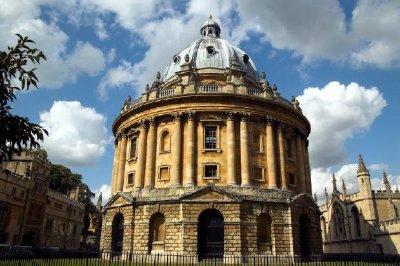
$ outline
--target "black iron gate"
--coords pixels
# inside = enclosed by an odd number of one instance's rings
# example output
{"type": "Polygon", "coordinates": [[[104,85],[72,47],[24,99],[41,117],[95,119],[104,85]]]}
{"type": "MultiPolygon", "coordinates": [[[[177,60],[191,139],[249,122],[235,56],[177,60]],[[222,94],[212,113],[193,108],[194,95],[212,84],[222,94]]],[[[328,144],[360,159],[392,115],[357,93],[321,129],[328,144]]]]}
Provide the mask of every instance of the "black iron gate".
{"type": "Polygon", "coordinates": [[[198,250],[199,260],[206,258],[214,258],[218,257],[222,259],[224,251],[224,223],[222,214],[218,211],[214,209],[208,209],[201,214],[199,218],[198,229],[198,250]]]}

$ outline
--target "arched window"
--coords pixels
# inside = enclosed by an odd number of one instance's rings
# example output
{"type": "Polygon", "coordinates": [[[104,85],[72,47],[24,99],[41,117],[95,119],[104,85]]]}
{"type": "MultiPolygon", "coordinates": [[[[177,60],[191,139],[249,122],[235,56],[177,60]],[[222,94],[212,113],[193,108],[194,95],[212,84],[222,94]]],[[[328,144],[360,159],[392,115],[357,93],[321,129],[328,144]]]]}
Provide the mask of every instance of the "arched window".
{"type": "Polygon", "coordinates": [[[113,220],[112,227],[112,251],[115,252],[121,252],[122,250],[123,245],[124,225],[124,219],[122,214],[121,213],[117,213],[119,214],[116,214],[113,220]]]}
{"type": "Polygon", "coordinates": [[[355,231],[355,236],[357,237],[361,237],[361,229],[359,213],[357,207],[353,206],[351,210],[353,221],[353,223],[355,231]]]}
{"type": "Polygon", "coordinates": [[[161,213],[154,213],[150,219],[149,224],[150,222],[149,231],[149,250],[150,252],[157,251],[155,252],[164,250],[164,244],[166,232],[165,229],[165,216],[161,213]]]}
{"type": "Polygon", "coordinates": [[[160,139],[160,152],[170,152],[171,148],[171,140],[170,142],[171,137],[170,132],[167,130],[163,130],[165,131],[162,131],[160,139]]]}
{"type": "Polygon", "coordinates": [[[336,238],[339,239],[344,239],[346,236],[345,226],[344,215],[342,208],[339,205],[335,204],[334,208],[334,212],[335,230],[336,238]]]}
{"type": "Polygon", "coordinates": [[[271,230],[271,218],[268,214],[264,213],[262,213],[256,218],[257,224],[257,243],[258,251],[261,252],[266,252],[271,253],[272,251],[271,230]]]}

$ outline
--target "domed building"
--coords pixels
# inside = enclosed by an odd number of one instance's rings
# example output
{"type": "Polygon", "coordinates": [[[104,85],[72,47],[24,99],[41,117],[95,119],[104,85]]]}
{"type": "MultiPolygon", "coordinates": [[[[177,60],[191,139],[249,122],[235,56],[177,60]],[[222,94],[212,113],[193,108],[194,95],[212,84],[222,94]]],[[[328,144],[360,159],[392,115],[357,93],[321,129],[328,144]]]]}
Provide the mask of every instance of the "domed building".
{"type": "Polygon", "coordinates": [[[139,98],[133,101],[128,97],[112,127],[115,138],[114,166],[112,176],[112,196],[105,208],[100,249],[107,252],[119,252],[179,254],[190,254],[201,258],[212,256],[255,254],[280,255],[319,254],[322,250],[318,207],[312,198],[309,158],[307,148],[310,125],[295,99],[289,101],[280,96],[275,85],[270,86],[264,72],[260,76],[250,56],[220,37],[221,29],[211,16],[200,30],[201,37],[186,48],[172,56],[163,74],[157,73],[156,79],[139,98]]]}

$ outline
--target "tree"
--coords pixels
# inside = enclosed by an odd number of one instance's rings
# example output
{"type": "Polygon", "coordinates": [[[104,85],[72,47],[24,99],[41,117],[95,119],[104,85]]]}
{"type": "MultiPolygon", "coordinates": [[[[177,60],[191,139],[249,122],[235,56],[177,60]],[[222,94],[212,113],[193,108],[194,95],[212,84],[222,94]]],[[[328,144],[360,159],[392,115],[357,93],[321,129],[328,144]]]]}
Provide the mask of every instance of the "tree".
{"type": "Polygon", "coordinates": [[[16,34],[18,37],[18,43],[13,47],[8,47],[8,51],[0,51],[0,128],[1,132],[0,137],[0,162],[7,158],[10,158],[13,153],[19,154],[25,148],[40,148],[39,141],[43,140],[45,134],[48,135],[47,131],[39,125],[30,122],[28,118],[11,114],[12,107],[9,103],[16,100],[16,91],[29,90],[32,85],[37,88],[38,79],[35,73],[36,68],[31,68],[27,65],[40,63],[40,60],[46,60],[44,53],[36,48],[29,47],[35,42],[26,37],[16,34]]]}
{"type": "Polygon", "coordinates": [[[52,164],[50,173],[49,178],[49,188],[53,190],[57,191],[63,194],[67,194],[72,190],[76,189],[81,183],[82,177],[80,174],[74,173],[67,167],[57,164],[52,164]]]}

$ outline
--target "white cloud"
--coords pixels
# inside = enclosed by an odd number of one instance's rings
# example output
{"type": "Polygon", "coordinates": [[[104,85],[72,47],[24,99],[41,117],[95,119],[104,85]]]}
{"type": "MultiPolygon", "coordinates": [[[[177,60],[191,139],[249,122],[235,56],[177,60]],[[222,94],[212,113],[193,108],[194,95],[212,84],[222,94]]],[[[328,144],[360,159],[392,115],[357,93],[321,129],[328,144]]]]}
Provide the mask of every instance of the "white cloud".
{"type": "Polygon", "coordinates": [[[310,145],[309,149],[310,153],[310,162],[313,168],[324,168],[343,163],[346,158],[346,153],[344,145],[346,140],[361,132],[368,130],[376,118],[381,114],[382,110],[386,105],[386,102],[382,95],[376,87],[366,88],[354,82],[348,85],[344,85],[334,80],[322,88],[306,88],[301,96],[297,98],[301,105],[304,114],[309,120],[311,124],[310,145]]]}
{"type": "Polygon", "coordinates": [[[40,113],[40,125],[49,130],[49,136],[45,138],[43,145],[48,152],[49,158],[52,162],[64,164],[70,167],[77,167],[91,165],[104,154],[106,146],[111,140],[105,125],[106,119],[102,114],[98,113],[92,108],[82,106],[80,102],[56,101],[50,109],[51,110],[40,113]]]}
{"type": "Polygon", "coordinates": [[[107,184],[103,184],[100,188],[96,188],[93,190],[91,191],[95,193],[95,196],[92,201],[96,204],[98,200],[98,198],[100,194],[101,191],[102,195],[102,204],[103,206],[107,203],[111,196],[111,186],[110,186],[107,184]]]}
{"type": "Polygon", "coordinates": [[[68,35],[60,29],[56,22],[46,22],[40,18],[41,12],[41,5],[45,4],[45,1],[31,1],[23,4],[24,5],[0,2],[0,30],[2,33],[0,37],[0,49],[4,49],[8,46],[14,46],[17,39],[14,33],[18,33],[24,36],[28,36],[37,43],[33,46],[43,51],[47,57],[47,61],[42,61],[38,67],[37,73],[39,80],[39,86],[47,88],[58,88],[67,83],[74,83],[79,75],[86,74],[92,76],[96,75],[105,68],[105,57],[101,50],[86,42],[77,42],[74,50],[70,53],[67,52],[67,45],[69,41],[68,35]]]}
{"type": "Polygon", "coordinates": [[[398,26],[400,23],[400,1],[384,1],[360,0],[353,11],[352,32],[358,39],[360,43],[358,49],[353,52],[351,56],[352,61],[356,66],[373,65],[381,68],[400,67],[400,62],[400,35],[398,32],[398,26]]]}
{"type": "MultiPolygon", "coordinates": [[[[347,164],[343,165],[335,172],[332,167],[326,168],[317,168],[312,170],[312,180],[313,190],[317,195],[320,204],[324,203],[324,189],[327,188],[328,194],[330,197],[333,190],[332,175],[334,172],[337,182],[337,189],[343,193],[342,184],[342,180],[344,180],[346,186],[347,194],[351,194],[359,191],[359,188],[357,176],[357,172],[358,164],[347,164]]],[[[370,172],[371,181],[371,185],[373,190],[385,189],[383,182],[383,170],[387,170],[387,165],[380,163],[366,165],[370,172]]],[[[386,174],[391,185],[391,189],[394,190],[399,187],[400,183],[400,176],[394,176],[390,174],[386,174]]]]}
{"type": "Polygon", "coordinates": [[[105,27],[103,20],[96,18],[94,24],[95,28],[95,32],[98,37],[100,40],[104,40],[109,38],[109,35],[105,27]]]}

